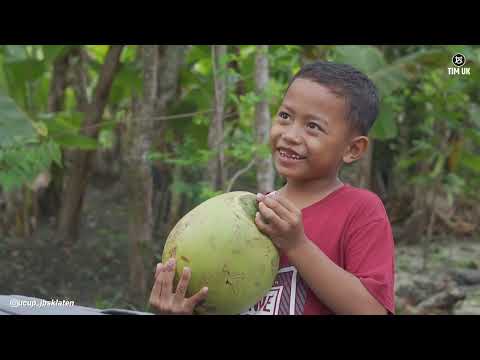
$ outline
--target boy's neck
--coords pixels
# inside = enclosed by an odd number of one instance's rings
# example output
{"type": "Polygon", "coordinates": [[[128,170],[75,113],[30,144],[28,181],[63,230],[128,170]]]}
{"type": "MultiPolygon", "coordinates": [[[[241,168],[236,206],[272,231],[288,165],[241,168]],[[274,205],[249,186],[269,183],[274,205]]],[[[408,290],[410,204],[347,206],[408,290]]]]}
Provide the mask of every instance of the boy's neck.
{"type": "Polygon", "coordinates": [[[295,205],[301,209],[306,207],[324,198],[334,191],[338,189],[344,185],[338,177],[326,180],[306,181],[297,181],[289,179],[284,187],[280,188],[280,193],[285,196],[288,200],[292,201],[295,205]]]}

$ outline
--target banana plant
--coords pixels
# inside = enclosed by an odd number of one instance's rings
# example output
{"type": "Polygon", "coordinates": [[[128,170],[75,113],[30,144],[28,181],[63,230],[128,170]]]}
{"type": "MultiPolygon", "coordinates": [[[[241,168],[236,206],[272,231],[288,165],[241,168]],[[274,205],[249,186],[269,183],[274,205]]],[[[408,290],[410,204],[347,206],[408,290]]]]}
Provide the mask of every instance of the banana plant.
{"type": "Polygon", "coordinates": [[[23,107],[29,104],[28,89],[24,82],[26,74],[38,79],[42,70],[41,66],[30,58],[26,48],[22,46],[1,46],[0,51],[0,185],[5,191],[9,191],[26,183],[33,180],[37,174],[49,166],[51,162],[60,160],[60,152],[58,146],[53,142],[47,139],[47,130],[42,124],[34,122],[29,114],[23,107]]]}
{"type": "Polygon", "coordinates": [[[396,91],[406,86],[418,77],[426,67],[435,67],[447,69],[451,64],[451,56],[459,52],[464,54],[475,66],[479,65],[480,59],[479,52],[470,46],[441,46],[431,47],[403,56],[388,64],[382,51],[375,46],[348,45],[332,47],[331,56],[333,60],[349,64],[358,68],[369,76],[379,89],[381,97],[380,114],[372,129],[371,135],[375,139],[386,140],[397,136],[396,115],[391,103],[386,99],[396,91]]]}
{"type": "Polygon", "coordinates": [[[31,181],[42,171],[49,167],[51,163],[55,162],[61,165],[61,155],[59,143],[51,136],[47,123],[39,120],[47,107],[49,87],[49,67],[56,58],[68,49],[68,46],[38,46],[2,45],[0,49],[0,186],[9,191],[31,181]]]}

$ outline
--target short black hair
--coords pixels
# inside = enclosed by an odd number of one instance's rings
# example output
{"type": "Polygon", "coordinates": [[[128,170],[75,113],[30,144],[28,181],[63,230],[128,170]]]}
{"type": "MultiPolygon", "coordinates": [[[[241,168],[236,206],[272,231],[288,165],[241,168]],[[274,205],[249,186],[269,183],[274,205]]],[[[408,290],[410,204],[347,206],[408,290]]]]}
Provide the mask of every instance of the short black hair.
{"type": "Polygon", "coordinates": [[[366,136],[371,128],[378,115],[379,109],[379,97],[377,89],[373,82],[363,73],[349,65],[325,61],[319,61],[305,65],[297,72],[289,83],[287,90],[295,80],[299,78],[313,81],[328,88],[334,93],[345,98],[347,110],[346,118],[350,123],[351,129],[359,131],[361,135],[366,136]]]}

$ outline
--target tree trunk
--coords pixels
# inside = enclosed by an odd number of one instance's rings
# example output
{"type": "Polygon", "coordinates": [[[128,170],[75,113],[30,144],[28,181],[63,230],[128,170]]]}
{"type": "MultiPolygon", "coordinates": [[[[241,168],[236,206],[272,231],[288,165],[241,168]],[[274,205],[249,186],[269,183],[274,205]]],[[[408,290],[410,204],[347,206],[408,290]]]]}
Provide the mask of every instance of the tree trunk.
{"type": "MultiPolygon", "coordinates": [[[[181,68],[184,62],[185,55],[188,50],[189,46],[183,45],[160,45],[158,51],[159,55],[158,82],[158,93],[157,102],[155,106],[155,119],[153,147],[157,152],[168,152],[169,148],[163,135],[166,130],[167,121],[156,119],[168,115],[168,105],[178,96],[180,91],[179,82],[181,68]]],[[[174,196],[169,189],[175,172],[171,165],[163,163],[162,161],[155,161],[153,165],[154,182],[153,197],[153,212],[154,226],[153,233],[164,236],[171,218],[175,217],[176,212],[175,207],[171,205],[174,196]]],[[[159,237],[160,244],[159,249],[163,248],[163,243],[166,238],[159,237]]]]}
{"type": "Polygon", "coordinates": [[[223,124],[227,85],[226,68],[227,45],[212,45],[212,54],[214,85],[214,112],[212,122],[209,129],[208,141],[209,149],[215,153],[208,162],[207,170],[208,182],[213,190],[223,189],[225,182],[224,151],[224,141],[223,143],[224,128],[223,124]]]}
{"type": "Polygon", "coordinates": [[[153,275],[153,268],[152,237],[153,220],[152,213],[152,193],[153,187],[151,166],[146,154],[151,150],[152,140],[153,119],[158,98],[158,88],[157,73],[159,66],[158,45],[147,45],[142,47],[142,52],[144,71],[144,86],[143,103],[139,112],[134,108],[134,114],[128,125],[127,134],[129,146],[126,161],[125,175],[127,180],[129,231],[130,246],[129,259],[130,274],[129,279],[129,302],[140,307],[145,305],[149,275],[153,275]]]}
{"type": "Polygon", "coordinates": [[[23,196],[23,187],[19,189],[14,189],[8,192],[4,192],[5,210],[3,214],[2,212],[3,231],[6,236],[14,236],[17,240],[21,240],[24,238],[23,229],[23,211],[22,211],[25,206],[24,204],[25,200],[23,196]]]}
{"type": "MultiPolygon", "coordinates": [[[[72,152],[71,168],[67,177],[62,199],[62,204],[59,215],[58,227],[55,236],[55,242],[64,242],[68,244],[72,244],[78,239],[78,230],[84,195],[87,185],[89,173],[89,165],[92,155],[92,151],[85,151],[77,150],[72,152]]],[[[105,62],[102,67],[92,102],[87,105],[84,124],[82,130],[82,134],[94,138],[98,136],[98,126],[95,126],[101,119],[108,100],[109,93],[116,73],[119,67],[121,54],[123,49],[123,45],[112,45],[109,50],[106,56],[105,62]]]]}
{"type": "MultiPolygon", "coordinates": [[[[70,51],[56,59],[53,64],[52,79],[50,85],[48,100],[48,113],[56,113],[62,111],[64,107],[65,92],[68,85],[68,74],[70,61],[73,51],[70,51]]],[[[52,164],[51,169],[52,180],[49,185],[44,194],[44,195],[39,198],[41,211],[47,216],[56,216],[58,210],[61,206],[61,201],[63,182],[63,174],[64,170],[58,164],[52,164]]]]}
{"type": "MultiPolygon", "coordinates": [[[[255,114],[256,143],[260,145],[267,145],[269,142],[269,133],[271,125],[271,120],[268,101],[265,93],[269,78],[268,49],[268,45],[257,45],[255,77],[255,92],[261,99],[256,105],[255,114]]],[[[256,155],[257,183],[257,188],[259,192],[265,192],[272,191],[274,186],[274,177],[275,175],[272,160],[270,156],[266,157],[259,154],[256,155]]]]}
{"type": "MultiPolygon", "coordinates": [[[[239,100],[241,96],[246,95],[246,82],[244,78],[240,76],[236,82],[234,88],[232,89],[235,95],[239,100]]],[[[232,70],[237,74],[240,75],[240,67],[239,60],[234,59],[228,63],[228,68],[232,70]]],[[[233,102],[226,108],[226,114],[235,114],[239,113],[239,108],[237,104],[233,102]]],[[[232,122],[232,126],[236,127],[239,122],[235,120],[239,117],[233,116],[231,117],[225,118],[225,123],[232,122]]],[[[235,46],[231,46],[231,50],[234,55],[238,57],[241,55],[240,50],[240,46],[236,45],[235,46]]]]}
{"type": "MultiPolygon", "coordinates": [[[[170,189],[171,194],[170,205],[168,215],[166,222],[165,231],[169,232],[172,230],[176,223],[179,219],[183,193],[178,191],[174,191],[171,187],[170,189]]],[[[177,181],[181,180],[182,176],[182,167],[177,165],[173,171],[173,178],[172,185],[177,181]]]]}
{"type": "MultiPolygon", "coordinates": [[[[179,84],[180,72],[188,46],[184,45],[162,45],[158,47],[159,57],[159,65],[157,77],[158,85],[158,94],[157,101],[155,105],[155,117],[162,117],[167,115],[169,105],[178,95],[180,89],[179,84]]],[[[154,189],[154,199],[155,229],[159,226],[163,229],[171,216],[167,212],[171,212],[171,207],[166,206],[169,201],[169,197],[167,193],[172,180],[172,176],[173,168],[169,165],[158,161],[154,163],[158,185],[154,189]]],[[[164,120],[155,120],[155,136],[153,142],[155,150],[161,152],[168,152],[168,147],[164,135],[167,122],[164,120]]]]}
{"type": "Polygon", "coordinates": [[[67,77],[69,66],[69,62],[72,54],[71,51],[57,58],[56,58],[53,64],[52,79],[50,85],[48,100],[48,112],[51,113],[62,111],[64,107],[65,90],[66,90],[68,84],[67,77]]]}

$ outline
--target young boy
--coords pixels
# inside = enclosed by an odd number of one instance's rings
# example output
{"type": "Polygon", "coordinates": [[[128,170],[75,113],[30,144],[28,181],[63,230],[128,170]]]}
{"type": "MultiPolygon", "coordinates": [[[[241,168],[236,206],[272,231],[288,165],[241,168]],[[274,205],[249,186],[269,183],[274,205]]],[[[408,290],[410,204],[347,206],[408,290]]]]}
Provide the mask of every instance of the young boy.
{"type": "MultiPolygon", "coordinates": [[[[295,75],[288,88],[270,133],[270,142],[276,171],[288,181],[281,189],[267,195],[258,194],[259,208],[255,221],[258,229],[270,237],[281,253],[280,270],[271,291],[246,313],[253,314],[390,314],[395,313],[394,294],[394,243],[390,223],[381,199],[371,192],[342,183],[338,176],[342,164],[355,162],[365,153],[369,140],[367,135],[378,114],[378,96],[374,84],[362,73],[347,65],[324,62],[317,62],[304,67],[295,75]]],[[[157,267],[157,282],[162,282],[170,291],[159,296],[158,286],[152,291],[151,304],[161,312],[172,313],[191,313],[198,302],[206,298],[208,289],[203,289],[187,300],[184,296],[189,277],[188,269],[184,273],[175,294],[171,292],[174,262],[157,267]]]]}

